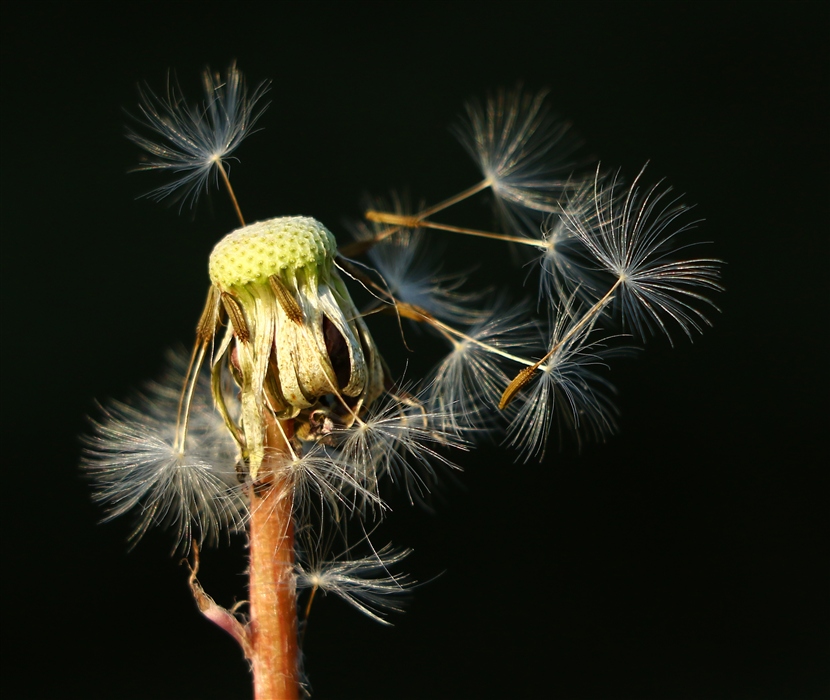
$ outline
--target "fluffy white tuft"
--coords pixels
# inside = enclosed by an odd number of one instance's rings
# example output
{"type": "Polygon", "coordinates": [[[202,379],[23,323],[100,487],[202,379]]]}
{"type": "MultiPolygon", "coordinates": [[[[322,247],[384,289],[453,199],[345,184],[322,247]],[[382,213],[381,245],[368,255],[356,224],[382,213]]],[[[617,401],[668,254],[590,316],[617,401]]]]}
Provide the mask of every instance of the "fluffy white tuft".
{"type": "Polygon", "coordinates": [[[570,125],[558,119],[551,114],[546,101],[547,91],[541,91],[535,95],[526,93],[520,88],[510,91],[501,90],[489,97],[484,106],[475,100],[467,105],[467,121],[455,130],[461,143],[478,164],[485,178],[489,180],[501,213],[508,224],[513,225],[517,214],[520,219],[527,219],[527,212],[556,212],[560,210],[559,199],[571,186],[569,175],[574,165],[572,156],[579,144],[570,132],[570,125]]]}
{"type": "Polygon", "coordinates": [[[294,489],[294,506],[303,513],[316,509],[319,513],[328,510],[338,521],[341,510],[349,513],[362,512],[368,509],[384,509],[385,505],[378,494],[376,480],[374,478],[367,483],[363,470],[355,469],[354,465],[343,456],[340,451],[322,443],[305,443],[305,452],[287,463],[286,467],[290,472],[290,482],[294,489]]]}
{"type": "Polygon", "coordinates": [[[534,325],[527,320],[527,312],[524,306],[507,307],[497,303],[480,321],[466,330],[464,337],[448,335],[447,339],[452,345],[452,350],[433,372],[429,389],[429,405],[436,414],[442,416],[441,429],[460,435],[469,431],[480,432],[494,428],[501,416],[498,407],[500,397],[510,381],[505,367],[516,368],[515,359],[510,357],[512,353],[523,355],[541,347],[540,338],[534,325]]]}
{"type": "Polygon", "coordinates": [[[650,332],[661,331],[671,338],[667,321],[674,320],[690,339],[694,330],[700,332],[709,322],[699,306],[715,306],[705,293],[723,290],[718,281],[722,262],[712,258],[675,259],[685,247],[675,242],[678,236],[691,228],[695,222],[686,222],[683,218],[690,209],[671,194],[671,188],[661,188],[659,184],[642,191],[640,185],[644,168],[629,188],[620,183],[619,172],[605,178],[598,173],[593,182],[594,211],[587,214],[574,209],[562,215],[565,225],[582,243],[600,267],[620,282],[613,304],[620,312],[624,322],[641,337],[650,332]]]}
{"type": "MultiPolygon", "coordinates": [[[[428,237],[422,229],[402,229],[371,247],[368,254],[373,265],[394,297],[426,311],[437,318],[452,323],[471,323],[481,316],[481,312],[471,306],[481,300],[481,293],[467,293],[459,291],[469,277],[469,272],[442,273],[441,259],[444,248],[428,237]]],[[[400,216],[411,214],[405,201],[394,195],[391,203],[380,200],[373,201],[370,207],[382,211],[391,211],[400,216]]],[[[388,226],[377,224],[369,227],[361,223],[350,227],[358,240],[372,240],[388,226]]]]}
{"type": "Polygon", "coordinates": [[[107,505],[106,521],[131,511],[137,513],[137,524],[130,537],[136,542],[153,525],[169,526],[175,533],[177,545],[188,548],[193,537],[200,542],[215,543],[221,530],[232,531],[243,525],[246,515],[246,503],[238,482],[235,466],[238,459],[238,450],[210,400],[209,381],[205,373],[200,377],[191,410],[186,452],[175,448],[177,410],[183,378],[180,360],[175,360],[173,369],[162,383],[153,383],[131,404],[113,401],[105,407],[103,420],[93,422],[92,434],[84,437],[85,447],[82,466],[93,481],[94,499],[107,505]]]}
{"type": "Polygon", "coordinates": [[[611,353],[600,342],[591,340],[594,323],[584,323],[579,313],[573,313],[573,297],[569,303],[562,305],[551,322],[549,348],[554,350],[550,357],[540,366],[531,379],[532,384],[519,394],[518,407],[511,421],[505,442],[519,451],[520,458],[526,462],[535,458],[543,460],[554,415],[567,427],[573,429],[578,438],[583,435],[599,439],[616,429],[616,409],[609,395],[614,392],[612,385],[597,372],[597,368],[606,366],[605,358],[611,353]]]}
{"type": "Polygon", "coordinates": [[[597,264],[568,222],[578,220],[587,228],[595,223],[596,211],[593,188],[593,183],[589,181],[578,188],[563,204],[563,213],[549,215],[540,229],[541,239],[544,245],[541,249],[539,287],[539,303],[552,308],[565,303],[575,294],[584,301],[595,301],[606,288],[597,271],[597,264]]]}
{"type": "Polygon", "coordinates": [[[172,181],[151,191],[148,196],[158,200],[176,194],[182,199],[182,205],[189,200],[192,204],[219,176],[218,170],[251,132],[267,105],[257,109],[257,104],[267,91],[268,83],[261,83],[250,96],[242,74],[232,62],[224,79],[218,74],[212,74],[208,68],[203,72],[204,103],[194,104],[188,103],[177,83],[168,81],[166,96],[160,97],[148,88],[140,89],[142,123],[154,133],[150,139],[131,129],[127,134],[131,140],[150,154],[149,158],[134,170],[156,170],[169,171],[175,177],[172,181]]]}
{"type": "Polygon", "coordinates": [[[393,482],[397,482],[406,489],[410,499],[423,495],[429,491],[429,483],[434,477],[434,463],[442,463],[451,467],[456,467],[440,450],[444,448],[466,449],[467,443],[458,436],[442,428],[447,419],[444,414],[427,410],[418,398],[409,396],[403,389],[399,394],[388,394],[385,399],[377,401],[366,415],[359,418],[348,428],[334,431],[331,435],[337,446],[338,459],[348,466],[356,480],[367,490],[377,494],[379,480],[385,475],[393,482]]]}
{"type": "Polygon", "coordinates": [[[406,574],[391,574],[387,568],[397,564],[410,554],[412,550],[396,550],[388,545],[371,556],[357,559],[337,559],[312,566],[297,562],[296,567],[298,589],[318,589],[336,595],[368,616],[383,624],[391,624],[382,616],[388,612],[398,612],[402,610],[398,601],[393,600],[391,596],[399,596],[414,585],[406,574]]]}

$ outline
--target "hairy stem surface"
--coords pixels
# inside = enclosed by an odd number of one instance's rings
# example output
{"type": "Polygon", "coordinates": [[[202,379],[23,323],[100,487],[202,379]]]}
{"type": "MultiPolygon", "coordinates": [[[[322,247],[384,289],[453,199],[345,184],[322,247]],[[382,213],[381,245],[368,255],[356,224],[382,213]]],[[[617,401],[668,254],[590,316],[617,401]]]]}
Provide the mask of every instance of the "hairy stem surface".
{"type": "Polygon", "coordinates": [[[292,493],[283,476],[285,460],[289,459],[289,449],[283,432],[291,427],[283,423],[283,430],[272,417],[267,423],[266,454],[258,480],[251,495],[249,590],[250,598],[250,634],[255,696],[255,700],[296,700],[299,696],[299,657],[297,635],[296,587],[294,576],[294,533],[292,515],[292,493]]]}

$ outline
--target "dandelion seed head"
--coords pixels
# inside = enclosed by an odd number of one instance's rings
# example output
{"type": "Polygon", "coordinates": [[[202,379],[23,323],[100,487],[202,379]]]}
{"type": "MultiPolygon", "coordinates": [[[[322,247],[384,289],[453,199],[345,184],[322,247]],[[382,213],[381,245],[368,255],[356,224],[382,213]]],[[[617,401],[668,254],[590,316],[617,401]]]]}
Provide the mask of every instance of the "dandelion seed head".
{"type": "Polygon", "coordinates": [[[321,223],[310,217],[281,217],[248,225],[225,236],[215,247],[211,254],[209,262],[209,273],[212,282],[225,289],[248,284],[266,284],[270,276],[277,275],[294,279],[299,271],[316,276],[318,267],[329,266],[336,254],[337,246],[333,235],[321,223]]]}
{"type": "Polygon", "coordinates": [[[265,409],[270,410],[280,420],[297,420],[304,409],[312,409],[303,416],[307,420],[325,397],[339,396],[341,401],[354,399],[348,410],[358,414],[362,405],[371,403],[383,390],[383,366],[373,340],[333,262],[337,250],[333,235],[320,223],[309,217],[282,217],[249,225],[226,236],[214,249],[210,259],[210,274],[215,298],[220,300],[232,321],[213,367],[221,369],[220,358],[227,358],[234,365],[241,390],[242,414],[239,429],[245,439],[250,476],[256,481],[264,456],[265,409]]]}

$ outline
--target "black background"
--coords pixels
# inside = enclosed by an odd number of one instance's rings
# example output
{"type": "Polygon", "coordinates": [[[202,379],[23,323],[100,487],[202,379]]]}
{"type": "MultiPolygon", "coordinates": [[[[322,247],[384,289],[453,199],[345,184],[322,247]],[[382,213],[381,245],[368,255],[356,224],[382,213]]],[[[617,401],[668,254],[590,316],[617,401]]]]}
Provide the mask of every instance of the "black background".
{"type": "MultiPolygon", "coordinates": [[[[317,602],[306,639],[307,668],[316,698],[819,698],[828,692],[827,420],[828,18],[820,3],[303,3],[140,4],[8,3],[3,8],[2,211],[5,318],[4,457],[4,689],[8,698],[249,698],[248,668],[234,643],[197,614],[167,533],[154,533],[128,553],[126,521],[103,526],[78,471],[79,438],[98,398],[121,397],[160,371],[165,348],[188,343],[207,288],[206,259],[214,243],[236,223],[223,195],[203,200],[193,215],[135,198],[160,181],[144,174],[124,175],[138,153],[123,137],[126,109],[135,109],[137,82],[160,86],[172,67],[189,95],[198,96],[197,76],[206,64],[221,70],[235,57],[251,82],[274,81],[262,131],[243,145],[232,175],[248,220],[304,213],[341,232],[343,216],[360,216],[360,196],[401,186],[432,203],[477,181],[478,172],[447,131],[467,99],[499,86],[550,87],[556,109],[573,121],[593,153],[632,176],[649,159],[652,178],[663,176],[707,219],[698,236],[714,242],[707,251],[728,261],[713,330],[674,349],[657,339],[640,358],[614,366],[613,379],[620,389],[621,433],[605,444],[551,449],[543,464],[514,464],[508,452],[490,447],[461,459],[465,471],[438,489],[429,512],[398,500],[380,536],[416,550],[405,567],[423,582],[393,628],[382,628],[333,598],[317,602]]],[[[244,596],[242,542],[204,554],[202,581],[222,604],[244,596]]],[[[424,360],[387,351],[396,367],[424,360]]],[[[497,263],[495,248],[480,246],[484,267],[497,263]]],[[[396,348],[392,329],[380,341],[396,348]]]]}

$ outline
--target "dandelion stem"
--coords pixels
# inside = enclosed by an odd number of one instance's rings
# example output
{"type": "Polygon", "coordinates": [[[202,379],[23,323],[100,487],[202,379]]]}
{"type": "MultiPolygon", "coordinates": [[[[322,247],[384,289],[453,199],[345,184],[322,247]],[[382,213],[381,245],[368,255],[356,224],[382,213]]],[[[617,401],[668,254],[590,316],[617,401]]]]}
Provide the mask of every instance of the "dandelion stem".
{"type": "Polygon", "coordinates": [[[240,224],[243,228],[246,224],[236,197],[223,163],[219,162],[217,164],[226,188],[230,197],[240,224]]]}
{"type": "Polygon", "coordinates": [[[280,426],[272,416],[266,416],[266,455],[261,467],[260,478],[251,490],[249,545],[250,638],[252,649],[255,700],[297,700],[299,696],[299,650],[297,640],[296,585],[294,575],[294,540],[292,491],[280,476],[285,470],[281,468],[289,457],[289,446],[283,435],[291,432],[291,424],[280,426]]]}

